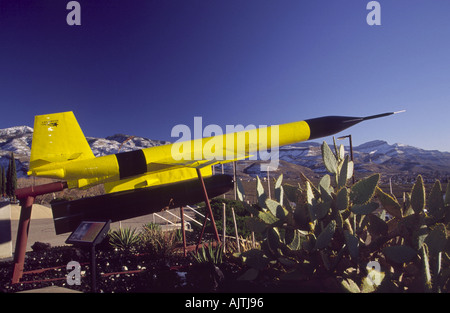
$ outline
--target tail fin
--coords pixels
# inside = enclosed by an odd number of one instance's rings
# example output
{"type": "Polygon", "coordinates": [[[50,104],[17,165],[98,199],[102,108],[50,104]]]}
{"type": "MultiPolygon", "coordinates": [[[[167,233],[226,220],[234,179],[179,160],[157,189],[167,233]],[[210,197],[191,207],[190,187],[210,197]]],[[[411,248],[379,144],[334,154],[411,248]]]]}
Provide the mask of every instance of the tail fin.
{"type": "Polygon", "coordinates": [[[52,114],[36,116],[34,123],[34,130],[32,142],[30,162],[30,171],[45,164],[56,162],[62,162],[70,160],[94,158],[92,151],[72,111],[52,114]]]}

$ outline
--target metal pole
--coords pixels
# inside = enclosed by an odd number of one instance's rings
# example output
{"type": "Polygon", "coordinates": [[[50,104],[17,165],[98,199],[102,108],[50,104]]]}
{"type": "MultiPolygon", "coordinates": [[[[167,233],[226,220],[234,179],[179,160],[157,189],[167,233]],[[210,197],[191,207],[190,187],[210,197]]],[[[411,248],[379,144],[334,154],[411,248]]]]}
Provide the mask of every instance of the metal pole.
{"type": "Polygon", "coordinates": [[[184,210],[182,205],[180,208],[180,212],[182,227],[183,245],[184,258],[185,257],[187,256],[186,249],[186,235],[185,231],[184,216],[184,210]]]}
{"type": "Polygon", "coordinates": [[[96,279],[96,259],[95,250],[95,246],[96,245],[92,244],[91,251],[91,288],[93,293],[95,293],[97,292],[96,279]]]}
{"type": "Polygon", "coordinates": [[[232,206],[232,213],[234,225],[235,231],[236,241],[239,254],[241,251],[239,241],[237,225],[236,220],[234,209],[232,206]]]}
{"type": "MultiPolygon", "coordinates": [[[[349,139],[350,147],[350,151],[351,161],[354,162],[353,153],[352,139],[352,135],[348,135],[349,139]]],[[[352,183],[355,184],[355,178],[354,171],[353,169],[352,178],[352,183]]]]}
{"type": "Polygon", "coordinates": [[[21,209],[14,255],[14,266],[12,282],[14,284],[19,282],[23,274],[24,263],[29,230],[32,206],[36,196],[54,192],[61,191],[67,187],[67,182],[57,182],[42,185],[23,188],[16,190],[16,198],[19,199],[21,205],[21,209]]]}
{"type": "Polygon", "coordinates": [[[234,184],[234,200],[237,200],[237,181],[236,183],[237,175],[236,162],[233,162],[233,168],[234,184]]]}
{"type": "Polygon", "coordinates": [[[205,218],[203,223],[201,232],[199,238],[196,248],[196,250],[198,250],[201,243],[204,232],[206,227],[207,219],[205,218]]]}
{"type": "MultiPolygon", "coordinates": [[[[223,175],[224,173],[224,166],[222,162],[221,167],[221,171],[223,175]]],[[[223,198],[226,199],[226,194],[223,194],[223,198]]]]}
{"type": "MultiPolygon", "coordinates": [[[[350,134],[351,135],[344,136],[337,138],[338,140],[342,139],[349,138],[350,152],[350,158],[353,163],[354,161],[353,152],[352,139],[352,135],[350,134]]],[[[355,184],[355,177],[354,172],[356,171],[353,171],[352,176],[352,183],[355,184]]]]}
{"type": "MultiPolygon", "coordinates": [[[[252,248],[255,248],[255,235],[254,231],[251,232],[252,244],[252,248]]],[[[253,218],[253,214],[251,214],[252,219],[253,218]]]]}
{"type": "Polygon", "coordinates": [[[227,204],[223,203],[223,252],[225,252],[226,248],[226,205],[227,204]]]}
{"type": "Polygon", "coordinates": [[[206,224],[207,220],[206,218],[209,213],[210,217],[213,227],[216,238],[219,244],[221,242],[218,233],[213,214],[209,199],[207,192],[201,172],[199,168],[196,168],[197,174],[202,186],[203,193],[204,197],[204,200],[207,207],[207,212],[203,226],[202,230],[197,247],[197,250],[200,244],[206,224]]]}
{"type": "Polygon", "coordinates": [[[14,253],[14,268],[12,280],[13,285],[19,282],[23,275],[24,264],[27,244],[31,214],[32,207],[35,197],[29,196],[25,199],[20,200],[21,205],[21,209],[17,236],[16,245],[14,253]]]}

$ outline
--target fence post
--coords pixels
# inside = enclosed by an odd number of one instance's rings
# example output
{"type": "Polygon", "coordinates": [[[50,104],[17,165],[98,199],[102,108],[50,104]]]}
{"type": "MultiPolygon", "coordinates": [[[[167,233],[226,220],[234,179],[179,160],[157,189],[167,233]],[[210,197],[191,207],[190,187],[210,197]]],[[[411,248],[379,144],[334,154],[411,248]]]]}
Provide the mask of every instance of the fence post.
{"type": "MultiPolygon", "coordinates": [[[[255,235],[254,231],[251,232],[252,242],[252,248],[255,248],[255,235]]],[[[251,214],[252,219],[253,218],[253,214],[251,214]]]]}
{"type": "Polygon", "coordinates": [[[186,249],[186,235],[185,231],[184,216],[184,209],[182,205],[180,208],[180,213],[182,228],[183,246],[183,252],[185,258],[187,256],[186,249]]]}
{"type": "Polygon", "coordinates": [[[225,254],[226,246],[226,203],[223,203],[223,251],[225,254]]]}

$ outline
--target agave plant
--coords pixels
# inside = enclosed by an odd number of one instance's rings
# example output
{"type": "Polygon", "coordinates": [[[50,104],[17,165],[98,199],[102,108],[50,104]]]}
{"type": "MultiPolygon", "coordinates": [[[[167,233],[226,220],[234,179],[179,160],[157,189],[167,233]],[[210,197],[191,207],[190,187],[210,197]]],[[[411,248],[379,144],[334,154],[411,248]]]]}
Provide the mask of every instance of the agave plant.
{"type": "Polygon", "coordinates": [[[211,264],[218,265],[222,263],[223,259],[223,244],[219,244],[213,245],[214,244],[210,241],[207,245],[207,249],[205,249],[204,245],[197,251],[195,253],[191,253],[195,261],[195,263],[200,264],[210,263],[211,264]]]}
{"type": "Polygon", "coordinates": [[[120,228],[116,230],[111,230],[108,234],[109,238],[109,242],[115,249],[127,251],[125,250],[134,250],[139,242],[140,238],[139,237],[139,233],[133,228],[120,228]]]}

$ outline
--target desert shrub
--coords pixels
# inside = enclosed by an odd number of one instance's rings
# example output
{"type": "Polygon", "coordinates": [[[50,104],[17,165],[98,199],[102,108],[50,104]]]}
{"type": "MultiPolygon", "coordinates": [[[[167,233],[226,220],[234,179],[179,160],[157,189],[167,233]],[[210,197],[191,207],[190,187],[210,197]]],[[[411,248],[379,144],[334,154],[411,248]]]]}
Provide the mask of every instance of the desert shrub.
{"type": "Polygon", "coordinates": [[[226,244],[226,248],[225,250],[227,255],[237,253],[240,251],[241,253],[252,249],[260,249],[260,242],[255,240],[254,244],[250,236],[245,238],[241,236],[239,238],[239,247],[238,249],[238,244],[234,238],[227,239],[226,244]]]}
{"type": "Polygon", "coordinates": [[[157,227],[152,227],[148,228],[144,226],[140,236],[139,250],[149,253],[152,257],[157,258],[163,258],[168,257],[174,254],[176,248],[179,241],[178,240],[177,231],[163,231],[157,227]]]}
{"type": "Polygon", "coordinates": [[[161,230],[161,225],[151,222],[148,223],[143,225],[144,230],[159,230],[157,231],[161,230]]]}

